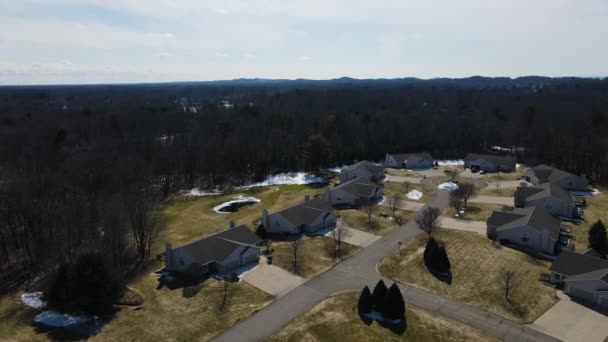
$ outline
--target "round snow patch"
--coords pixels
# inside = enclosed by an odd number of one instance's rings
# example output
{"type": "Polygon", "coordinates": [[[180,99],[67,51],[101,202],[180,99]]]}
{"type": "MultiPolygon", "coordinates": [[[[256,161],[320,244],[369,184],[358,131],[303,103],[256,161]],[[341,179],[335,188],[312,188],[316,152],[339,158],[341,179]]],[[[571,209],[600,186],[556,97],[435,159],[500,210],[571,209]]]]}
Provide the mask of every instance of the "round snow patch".
{"type": "Polygon", "coordinates": [[[422,192],[421,192],[417,190],[413,190],[406,194],[406,197],[409,199],[416,200],[420,200],[423,195],[422,192]]]}
{"type": "Polygon", "coordinates": [[[446,190],[450,191],[458,189],[458,185],[456,183],[450,182],[445,182],[447,183],[443,183],[438,186],[439,189],[446,190]]]}

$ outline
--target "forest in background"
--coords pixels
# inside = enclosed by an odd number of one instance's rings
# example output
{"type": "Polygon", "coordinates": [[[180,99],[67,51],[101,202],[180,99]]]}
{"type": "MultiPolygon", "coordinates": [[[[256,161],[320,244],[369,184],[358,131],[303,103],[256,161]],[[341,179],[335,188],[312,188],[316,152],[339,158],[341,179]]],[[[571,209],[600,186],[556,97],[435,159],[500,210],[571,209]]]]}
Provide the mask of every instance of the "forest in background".
{"type": "Polygon", "coordinates": [[[470,152],[491,152],[493,145],[515,150],[519,162],[529,164],[547,163],[578,174],[584,174],[597,183],[608,182],[608,80],[593,79],[528,77],[515,79],[474,77],[466,79],[439,79],[355,80],[346,78],[328,81],[243,80],[216,82],[126,85],[0,87],[0,284],[0,293],[64,264],[73,263],[82,253],[98,253],[122,281],[147,259],[159,227],[154,208],[177,191],[194,187],[210,188],[240,185],[274,173],[299,170],[311,171],[364,159],[382,160],[386,152],[395,153],[427,151],[437,158],[461,158],[470,152]]]}

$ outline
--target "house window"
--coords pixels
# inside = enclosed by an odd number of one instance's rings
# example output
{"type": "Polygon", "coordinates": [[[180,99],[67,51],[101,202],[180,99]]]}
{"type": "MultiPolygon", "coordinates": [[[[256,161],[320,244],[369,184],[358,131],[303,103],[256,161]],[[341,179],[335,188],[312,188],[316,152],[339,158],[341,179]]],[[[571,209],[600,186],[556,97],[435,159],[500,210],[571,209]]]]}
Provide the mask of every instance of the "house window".
{"type": "Polygon", "coordinates": [[[524,233],[521,238],[521,241],[524,242],[528,242],[529,240],[528,234],[526,233],[524,233]]]}
{"type": "Polygon", "coordinates": [[[559,274],[555,274],[555,280],[561,280],[561,276],[559,274]]]}
{"type": "Polygon", "coordinates": [[[184,260],[183,257],[179,257],[178,262],[181,266],[184,266],[185,262],[184,264],[184,260]]]}
{"type": "Polygon", "coordinates": [[[552,203],[550,202],[546,202],[545,205],[545,209],[552,209],[552,203]]]}

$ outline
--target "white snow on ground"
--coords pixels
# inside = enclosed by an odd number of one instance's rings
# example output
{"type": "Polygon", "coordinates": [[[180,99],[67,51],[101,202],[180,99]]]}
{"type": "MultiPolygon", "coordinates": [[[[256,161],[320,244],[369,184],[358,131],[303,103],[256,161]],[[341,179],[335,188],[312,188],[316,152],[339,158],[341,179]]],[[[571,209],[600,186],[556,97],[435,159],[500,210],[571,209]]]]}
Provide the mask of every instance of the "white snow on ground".
{"type": "Polygon", "coordinates": [[[259,203],[262,200],[252,197],[243,197],[242,195],[238,195],[240,196],[233,198],[235,199],[221,204],[213,208],[213,211],[220,214],[226,214],[226,212],[221,212],[220,210],[225,207],[229,206],[234,203],[253,202],[259,203]]]}
{"type": "Polygon", "coordinates": [[[600,193],[601,192],[597,189],[593,189],[590,191],[570,191],[572,195],[577,196],[594,196],[600,193]]]}
{"type": "Polygon", "coordinates": [[[186,196],[199,197],[206,196],[210,196],[221,195],[222,193],[218,191],[212,191],[202,190],[198,188],[193,188],[193,189],[185,191],[184,194],[186,196]]]}
{"type": "Polygon", "coordinates": [[[406,195],[407,198],[415,200],[421,200],[419,199],[423,196],[422,192],[421,192],[417,190],[413,190],[409,192],[406,195]]]}
{"type": "Polygon", "coordinates": [[[439,185],[438,188],[444,190],[448,190],[450,191],[458,189],[458,185],[455,183],[450,182],[446,182],[439,185]]]}
{"type": "Polygon", "coordinates": [[[46,307],[46,303],[43,299],[43,293],[41,292],[32,292],[30,293],[25,293],[21,294],[21,298],[20,299],[22,304],[30,308],[35,309],[41,309],[45,307],[46,307]]]}
{"type": "Polygon", "coordinates": [[[341,173],[342,169],[343,169],[347,166],[345,165],[341,166],[339,166],[328,168],[327,169],[328,171],[336,173],[341,173]]]}
{"type": "Polygon", "coordinates": [[[241,188],[245,188],[261,186],[279,185],[296,184],[305,184],[320,183],[328,181],[324,177],[316,176],[308,173],[302,172],[292,172],[290,173],[286,173],[270,176],[263,181],[244,186],[241,188]]]}
{"type": "Polygon", "coordinates": [[[461,159],[457,160],[436,160],[437,164],[441,166],[460,165],[464,165],[464,161],[461,159]]]}
{"type": "Polygon", "coordinates": [[[63,314],[53,311],[44,311],[39,314],[35,316],[34,321],[40,324],[51,327],[70,327],[87,323],[93,319],[91,317],[84,315],[73,315],[63,314]]]}

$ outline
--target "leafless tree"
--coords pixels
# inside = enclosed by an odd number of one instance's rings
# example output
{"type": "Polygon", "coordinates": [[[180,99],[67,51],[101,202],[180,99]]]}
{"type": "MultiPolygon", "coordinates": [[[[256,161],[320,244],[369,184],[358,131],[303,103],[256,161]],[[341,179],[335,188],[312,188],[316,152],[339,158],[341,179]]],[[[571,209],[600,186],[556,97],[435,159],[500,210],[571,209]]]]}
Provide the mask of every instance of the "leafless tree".
{"type": "Polygon", "coordinates": [[[238,281],[238,275],[234,272],[230,273],[223,276],[224,288],[224,290],[222,302],[220,305],[220,312],[223,312],[226,306],[227,299],[228,295],[228,287],[229,283],[235,282],[238,281]]]}
{"type": "Polygon", "coordinates": [[[451,169],[449,169],[445,171],[445,173],[450,179],[450,181],[454,182],[456,178],[457,174],[458,176],[458,171],[451,169]]]}
{"type": "Polygon", "coordinates": [[[128,212],[132,236],[135,248],[139,257],[139,262],[143,263],[149,258],[151,250],[158,236],[160,226],[158,214],[154,211],[156,203],[154,196],[151,192],[143,189],[137,189],[126,196],[128,212]]]}
{"type": "Polygon", "coordinates": [[[290,242],[290,247],[292,255],[292,269],[293,273],[299,273],[299,249],[300,239],[298,238],[293,238],[295,239],[290,242]]]}
{"type": "Polygon", "coordinates": [[[440,210],[435,207],[429,206],[419,211],[415,218],[415,221],[419,228],[424,231],[428,234],[429,238],[431,238],[433,232],[436,228],[436,221],[440,215],[440,210]]]}
{"type": "Polygon", "coordinates": [[[461,183],[456,191],[460,196],[463,200],[464,208],[468,208],[468,200],[477,193],[477,189],[475,187],[472,183],[461,183]]]}
{"type": "Polygon", "coordinates": [[[342,242],[351,235],[351,234],[348,228],[344,225],[342,221],[338,221],[336,225],[336,226],[332,232],[332,236],[335,242],[335,252],[334,250],[335,257],[341,257],[342,255],[342,242]]]}
{"type": "Polygon", "coordinates": [[[455,211],[458,216],[460,216],[460,211],[463,205],[463,200],[459,193],[456,191],[452,191],[451,193],[450,191],[449,203],[450,207],[452,207],[455,211]]]}
{"type": "Polygon", "coordinates": [[[372,201],[368,200],[365,200],[362,206],[364,211],[367,215],[368,219],[367,222],[369,231],[373,229],[373,224],[372,220],[374,205],[372,201]]]}
{"type": "Polygon", "coordinates": [[[504,297],[506,301],[510,304],[512,308],[516,308],[515,304],[512,301],[512,294],[516,291],[519,284],[519,278],[513,270],[504,269],[500,271],[498,278],[500,285],[504,292],[504,297]]]}
{"type": "Polygon", "coordinates": [[[401,203],[401,199],[399,193],[395,193],[390,196],[389,197],[387,203],[388,204],[390,209],[391,209],[393,219],[397,219],[395,214],[397,209],[399,209],[401,203]]]}

